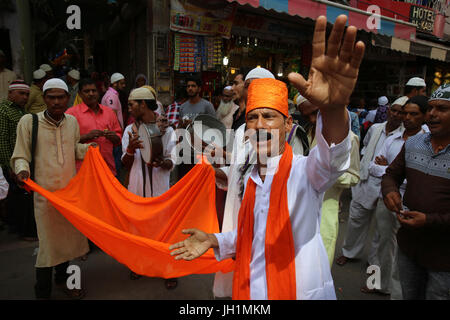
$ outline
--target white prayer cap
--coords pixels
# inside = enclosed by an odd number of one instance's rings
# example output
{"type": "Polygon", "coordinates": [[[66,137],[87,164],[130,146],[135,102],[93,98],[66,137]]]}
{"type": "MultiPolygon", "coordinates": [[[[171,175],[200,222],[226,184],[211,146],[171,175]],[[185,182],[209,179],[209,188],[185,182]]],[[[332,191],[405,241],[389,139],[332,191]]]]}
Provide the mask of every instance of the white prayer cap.
{"type": "Polygon", "coordinates": [[[295,104],[298,106],[307,101],[309,101],[306,98],[299,94],[298,93],[295,99],[295,104]]]}
{"type": "Polygon", "coordinates": [[[223,89],[226,90],[232,90],[232,86],[227,86],[223,89]]]}
{"type": "Polygon", "coordinates": [[[62,89],[68,92],[68,88],[65,82],[62,80],[58,78],[51,78],[45,82],[43,88],[43,90],[44,94],[46,90],[51,89],[62,89]]]}
{"type": "Polygon", "coordinates": [[[382,96],[378,98],[378,105],[384,106],[388,104],[389,102],[387,97],[386,96],[382,96]]]}
{"type": "Polygon", "coordinates": [[[257,67],[253,69],[246,75],[245,80],[252,79],[270,78],[275,79],[274,75],[268,70],[264,68],[261,67],[257,67]]]}
{"type": "Polygon", "coordinates": [[[111,84],[112,84],[123,79],[125,79],[125,77],[120,73],[115,73],[113,74],[112,75],[110,80],[111,84]]]}
{"type": "Polygon", "coordinates": [[[406,102],[407,102],[409,98],[407,96],[404,96],[400,97],[393,102],[392,105],[399,105],[404,106],[406,102]]]}
{"type": "Polygon", "coordinates": [[[425,83],[424,79],[423,79],[419,77],[414,77],[410,79],[409,79],[407,83],[406,82],[406,86],[426,87],[426,83],[425,83]]]}
{"type": "Polygon", "coordinates": [[[33,78],[34,80],[38,80],[43,79],[46,75],[45,71],[41,69],[39,69],[33,72],[33,78]]]}
{"type": "Polygon", "coordinates": [[[141,87],[133,90],[131,92],[129,96],[128,100],[155,100],[155,96],[153,94],[150,90],[146,88],[141,87]]]}
{"type": "Polygon", "coordinates": [[[74,69],[72,69],[69,73],[68,71],[68,75],[72,78],[76,80],[80,80],[80,72],[78,70],[74,69]]]}
{"type": "Polygon", "coordinates": [[[44,71],[47,72],[52,71],[52,67],[50,65],[46,64],[42,64],[39,68],[44,71]]]}

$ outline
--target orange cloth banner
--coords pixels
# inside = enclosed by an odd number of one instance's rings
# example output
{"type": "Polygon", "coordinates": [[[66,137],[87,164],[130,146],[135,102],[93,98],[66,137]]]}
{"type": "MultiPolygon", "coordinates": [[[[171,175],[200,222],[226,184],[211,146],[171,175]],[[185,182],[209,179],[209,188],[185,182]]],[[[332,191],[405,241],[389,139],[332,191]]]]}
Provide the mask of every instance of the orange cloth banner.
{"type": "Polygon", "coordinates": [[[198,164],[181,180],[160,197],[144,198],[130,192],[114,177],[97,148],[90,147],[83,162],[81,169],[65,188],[53,192],[47,191],[29,179],[25,183],[32,190],[39,193],[50,201],[55,208],[82,233],[106,253],[138,274],[153,277],[171,278],[194,274],[200,274],[232,271],[235,262],[230,259],[220,262],[215,259],[212,249],[202,256],[193,261],[176,260],[170,255],[169,246],[186,238],[180,231],[184,228],[197,228],[209,233],[217,233],[219,230],[215,206],[215,176],[212,167],[206,164],[198,164]]]}

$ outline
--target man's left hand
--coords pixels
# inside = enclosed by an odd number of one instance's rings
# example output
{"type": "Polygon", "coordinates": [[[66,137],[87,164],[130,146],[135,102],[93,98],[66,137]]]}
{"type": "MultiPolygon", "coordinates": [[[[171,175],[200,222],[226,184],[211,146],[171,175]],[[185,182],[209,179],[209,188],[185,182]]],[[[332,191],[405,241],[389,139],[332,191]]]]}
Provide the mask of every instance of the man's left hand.
{"type": "Polygon", "coordinates": [[[114,146],[119,145],[121,142],[120,138],[115,131],[105,130],[104,133],[104,137],[113,143],[114,146]]]}
{"type": "Polygon", "coordinates": [[[359,41],[355,44],[357,28],[353,26],[349,26],[344,34],[347,17],[344,15],[339,15],[336,20],[326,44],[326,34],[327,20],[325,16],[320,16],[316,21],[313,39],[312,59],[310,71],[307,82],[299,73],[290,73],[288,77],[291,83],[299,90],[300,94],[304,96],[313,104],[320,108],[321,111],[345,107],[348,103],[357,81],[359,68],[364,54],[365,46],[363,42],[359,41]]]}
{"type": "Polygon", "coordinates": [[[400,211],[400,214],[397,214],[397,217],[401,224],[413,227],[421,227],[425,225],[426,221],[426,215],[423,213],[416,211],[400,211]]]}

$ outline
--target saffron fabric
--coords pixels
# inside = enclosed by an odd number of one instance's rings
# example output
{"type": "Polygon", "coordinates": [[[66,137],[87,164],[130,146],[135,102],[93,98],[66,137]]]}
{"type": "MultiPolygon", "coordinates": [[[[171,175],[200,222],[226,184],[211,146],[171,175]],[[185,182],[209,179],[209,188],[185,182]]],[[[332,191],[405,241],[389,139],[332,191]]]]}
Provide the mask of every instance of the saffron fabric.
{"type": "Polygon", "coordinates": [[[281,81],[269,78],[264,78],[262,79],[254,79],[248,89],[248,94],[246,108],[246,117],[249,112],[255,109],[262,108],[268,108],[276,110],[283,114],[284,116],[289,117],[288,94],[288,90],[285,83],[281,81]]]}
{"type": "Polygon", "coordinates": [[[219,230],[215,207],[215,179],[213,167],[205,164],[198,164],[182,179],[164,194],[158,197],[146,198],[135,195],[122,186],[111,172],[101,156],[98,148],[90,147],[79,172],[64,189],[51,192],[46,190],[30,180],[25,181],[29,187],[48,199],[55,208],[81,232],[105,252],[136,273],[150,277],[173,278],[193,274],[214,273],[218,271],[227,272],[233,270],[234,262],[230,259],[220,262],[216,260],[212,249],[204,255],[193,261],[176,260],[170,255],[169,246],[186,238],[181,232],[182,229],[194,227],[213,234],[219,230]]]}
{"type": "MultiPolygon", "coordinates": [[[[296,300],[296,292],[295,251],[287,199],[287,182],[290,173],[293,155],[292,149],[286,142],[284,152],[279,163],[278,170],[274,177],[270,197],[270,203],[267,218],[265,241],[266,278],[267,284],[268,299],[283,299],[296,300]]],[[[255,206],[255,199],[256,185],[254,181],[249,179],[239,215],[236,251],[236,265],[233,282],[233,299],[250,300],[250,267],[252,256],[252,245],[254,234],[254,220],[253,213],[255,206]]]]}

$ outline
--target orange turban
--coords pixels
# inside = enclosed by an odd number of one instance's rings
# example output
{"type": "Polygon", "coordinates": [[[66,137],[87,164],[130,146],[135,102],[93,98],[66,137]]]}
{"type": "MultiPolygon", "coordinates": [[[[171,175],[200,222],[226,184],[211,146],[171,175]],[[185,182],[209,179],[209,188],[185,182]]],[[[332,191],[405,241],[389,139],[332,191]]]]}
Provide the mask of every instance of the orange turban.
{"type": "Polygon", "coordinates": [[[258,108],[268,108],[273,109],[278,111],[287,117],[289,117],[288,108],[288,91],[287,87],[285,83],[281,81],[269,78],[264,78],[260,79],[256,79],[252,81],[248,89],[247,103],[246,108],[246,116],[251,111],[258,108]]]}

